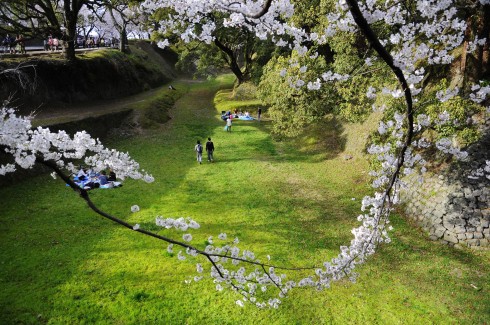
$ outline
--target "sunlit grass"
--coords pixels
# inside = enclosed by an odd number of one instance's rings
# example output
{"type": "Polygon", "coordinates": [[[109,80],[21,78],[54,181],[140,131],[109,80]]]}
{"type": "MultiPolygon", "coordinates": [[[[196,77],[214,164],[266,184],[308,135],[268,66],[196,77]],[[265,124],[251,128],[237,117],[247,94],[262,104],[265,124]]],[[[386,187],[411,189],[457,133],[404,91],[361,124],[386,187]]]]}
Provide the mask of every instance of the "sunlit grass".
{"type": "Polygon", "coordinates": [[[261,100],[255,99],[233,100],[234,96],[233,90],[229,89],[220,90],[216,95],[214,99],[214,103],[219,111],[234,111],[235,109],[244,112],[248,110],[253,114],[257,111],[257,107],[261,105],[261,100]]]}
{"type": "MultiPolygon", "coordinates": [[[[117,226],[97,216],[64,184],[46,175],[1,190],[0,266],[0,324],[41,323],[64,324],[84,323],[121,324],[377,324],[486,323],[489,318],[490,253],[458,251],[427,240],[426,236],[398,216],[394,217],[393,243],[380,248],[377,254],[360,270],[361,276],[357,284],[342,282],[323,292],[299,289],[293,292],[278,310],[259,310],[247,304],[243,309],[236,306],[237,296],[231,292],[216,292],[210,280],[188,285],[183,282],[195,271],[194,263],[178,261],[167,253],[164,244],[117,226]]],[[[221,110],[242,105],[225,98],[226,90],[214,95],[233,81],[229,75],[216,80],[185,85],[190,88],[171,111],[172,120],[160,129],[147,130],[143,135],[129,139],[113,139],[108,145],[128,152],[157,178],[152,185],[126,179],[123,188],[91,191],[92,198],[99,207],[131,223],[157,231],[154,220],[159,214],[168,217],[189,216],[199,221],[202,227],[194,236],[194,243],[202,247],[209,236],[224,232],[239,237],[244,248],[251,249],[259,256],[272,255],[272,262],[284,265],[317,265],[338,253],[338,247],[349,243],[362,197],[369,192],[366,173],[367,164],[360,150],[369,131],[367,125],[354,125],[326,119],[324,128],[312,128],[300,139],[278,142],[269,137],[269,121],[234,121],[232,134],[224,132],[220,114],[221,110]],[[205,141],[210,136],[216,145],[216,163],[197,164],[193,147],[197,140],[205,141]],[[129,207],[138,203],[142,211],[132,214],[129,207]]],[[[181,239],[182,233],[160,232],[181,239]]]]}

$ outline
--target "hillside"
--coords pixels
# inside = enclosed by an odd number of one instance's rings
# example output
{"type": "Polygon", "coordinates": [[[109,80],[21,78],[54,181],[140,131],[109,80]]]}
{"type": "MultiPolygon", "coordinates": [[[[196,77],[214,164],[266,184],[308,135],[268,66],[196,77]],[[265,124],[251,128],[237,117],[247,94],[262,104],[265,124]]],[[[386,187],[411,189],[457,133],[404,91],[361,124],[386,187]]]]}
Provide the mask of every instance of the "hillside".
{"type": "Polygon", "coordinates": [[[6,73],[0,74],[0,98],[4,100],[10,98],[11,102],[24,114],[34,110],[41,112],[46,109],[61,109],[68,104],[77,104],[85,102],[96,102],[100,100],[117,99],[151,89],[175,78],[175,73],[173,68],[177,55],[167,50],[161,50],[145,41],[138,41],[130,46],[130,54],[124,54],[114,49],[103,49],[79,55],[75,62],[71,63],[59,58],[59,54],[48,54],[31,58],[11,58],[0,62],[0,70],[7,71],[11,69],[17,69],[15,73],[6,73]]]}

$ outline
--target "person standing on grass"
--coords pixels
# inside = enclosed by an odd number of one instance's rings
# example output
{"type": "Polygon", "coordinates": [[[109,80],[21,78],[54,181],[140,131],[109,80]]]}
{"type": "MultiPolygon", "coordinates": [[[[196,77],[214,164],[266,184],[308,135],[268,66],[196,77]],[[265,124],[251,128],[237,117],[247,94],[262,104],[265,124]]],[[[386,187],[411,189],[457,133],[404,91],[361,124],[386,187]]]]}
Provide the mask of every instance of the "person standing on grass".
{"type": "Polygon", "coordinates": [[[197,143],[195,147],[195,150],[197,154],[197,162],[198,160],[199,164],[201,164],[202,158],[202,156],[203,148],[199,140],[197,140],[197,143]]]}
{"type": "Polygon", "coordinates": [[[231,118],[229,116],[228,119],[226,121],[227,132],[231,132],[232,122],[231,118]]]}
{"type": "Polygon", "coordinates": [[[261,107],[258,108],[257,117],[258,121],[260,122],[261,119],[262,109],[261,107]]]}
{"type": "Polygon", "coordinates": [[[213,154],[214,150],[214,146],[213,142],[212,142],[210,137],[208,137],[208,141],[206,143],[206,149],[208,157],[208,162],[214,162],[213,154]]]}

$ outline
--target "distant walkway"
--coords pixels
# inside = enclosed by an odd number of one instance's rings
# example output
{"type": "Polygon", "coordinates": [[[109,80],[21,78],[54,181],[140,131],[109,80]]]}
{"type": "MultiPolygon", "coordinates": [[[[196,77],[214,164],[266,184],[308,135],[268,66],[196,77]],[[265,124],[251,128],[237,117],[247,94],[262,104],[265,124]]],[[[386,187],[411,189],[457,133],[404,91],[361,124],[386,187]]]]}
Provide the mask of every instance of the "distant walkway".
{"type": "MultiPolygon", "coordinates": [[[[0,59],[5,58],[24,58],[40,56],[51,55],[61,55],[63,54],[63,50],[57,50],[53,51],[49,50],[47,51],[39,47],[34,47],[32,48],[27,48],[27,53],[25,54],[19,54],[21,53],[13,54],[1,52],[0,53],[0,59]]],[[[99,48],[79,48],[75,49],[76,54],[77,53],[83,53],[93,51],[95,50],[110,49],[110,47],[101,47],[99,48]]]]}

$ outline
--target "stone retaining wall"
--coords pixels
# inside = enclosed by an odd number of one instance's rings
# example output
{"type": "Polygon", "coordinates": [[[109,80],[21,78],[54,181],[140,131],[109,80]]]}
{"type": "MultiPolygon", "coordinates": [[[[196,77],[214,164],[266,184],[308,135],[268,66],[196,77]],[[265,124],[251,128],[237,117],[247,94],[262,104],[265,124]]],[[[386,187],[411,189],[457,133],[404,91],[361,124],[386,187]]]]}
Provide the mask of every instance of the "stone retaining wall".
{"type": "Polygon", "coordinates": [[[423,183],[418,182],[416,175],[405,179],[409,184],[409,190],[402,192],[402,198],[407,216],[418,224],[423,230],[427,231],[430,238],[451,245],[467,246],[473,248],[490,248],[490,180],[484,176],[475,177],[473,171],[486,166],[486,160],[490,160],[490,132],[487,131],[481,141],[468,149],[469,157],[468,161],[456,163],[440,174],[425,175],[423,183]]]}

